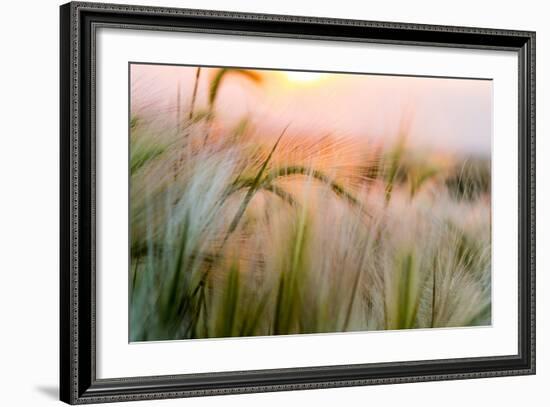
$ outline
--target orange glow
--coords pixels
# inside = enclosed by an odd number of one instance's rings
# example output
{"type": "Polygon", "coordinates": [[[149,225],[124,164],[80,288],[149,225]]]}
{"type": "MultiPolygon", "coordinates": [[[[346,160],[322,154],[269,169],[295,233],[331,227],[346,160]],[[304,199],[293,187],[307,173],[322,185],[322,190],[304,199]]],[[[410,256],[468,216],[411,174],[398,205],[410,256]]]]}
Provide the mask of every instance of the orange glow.
{"type": "Polygon", "coordinates": [[[311,72],[291,71],[287,71],[283,73],[288,81],[294,82],[309,83],[317,81],[326,77],[326,74],[322,73],[311,72]]]}

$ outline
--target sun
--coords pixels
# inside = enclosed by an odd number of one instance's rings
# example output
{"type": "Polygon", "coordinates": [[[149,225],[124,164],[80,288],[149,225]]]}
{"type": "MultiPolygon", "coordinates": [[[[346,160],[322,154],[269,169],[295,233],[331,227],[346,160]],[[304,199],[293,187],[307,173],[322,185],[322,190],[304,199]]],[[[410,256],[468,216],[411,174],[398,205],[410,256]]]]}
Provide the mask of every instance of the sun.
{"type": "Polygon", "coordinates": [[[304,83],[309,83],[317,81],[325,77],[327,75],[323,73],[310,72],[296,71],[288,71],[284,73],[287,80],[291,82],[304,83]]]}

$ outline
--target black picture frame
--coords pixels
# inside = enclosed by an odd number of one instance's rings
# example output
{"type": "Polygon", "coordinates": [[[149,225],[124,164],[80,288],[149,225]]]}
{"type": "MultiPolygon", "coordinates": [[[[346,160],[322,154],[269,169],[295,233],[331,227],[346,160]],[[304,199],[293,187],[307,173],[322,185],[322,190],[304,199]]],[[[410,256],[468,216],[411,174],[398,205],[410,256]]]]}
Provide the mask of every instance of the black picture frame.
{"type": "Polygon", "coordinates": [[[63,402],[74,404],[304,389],[535,374],[535,32],[320,18],[105,4],[73,2],[60,6],[60,303],[60,397],[63,402]],[[519,353],[514,355],[428,361],[400,362],[181,375],[102,379],[96,379],[95,316],[95,125],[94,121],[95,105],[94,34],[98,26],[112,26],[141,30],[180,30],[213,33],[342,41],[352,41],[494,50],[517,51],[519,63],[519,161],[518,174],[519,225],[518,244],[519,353]]]}

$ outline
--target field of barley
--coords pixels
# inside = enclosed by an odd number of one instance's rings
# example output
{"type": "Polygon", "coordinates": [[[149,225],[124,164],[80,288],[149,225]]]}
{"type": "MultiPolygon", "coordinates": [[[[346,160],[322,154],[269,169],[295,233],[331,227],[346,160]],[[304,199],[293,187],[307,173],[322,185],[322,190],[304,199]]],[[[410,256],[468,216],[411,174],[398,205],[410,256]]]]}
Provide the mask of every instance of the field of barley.
{"type": "Polygon", "coordinates": [[[192,79],[185,95],[176,84],[169,104],[158,102],[159,98],[138,102],[134,95],[153,93],[155,82],[131,81],[130,141],[130,341],[137,341],[256,336],[378,330],[478,326],[491,324],[491,156],[416,148],[410,133],[412,115],[402,114],[390,142],[301,127],[283,119],[266,128],[256,125],[252,113],[233,120],[220,120],[221,93],[224,87],[237,86],[261,93],[268,72],[241,69],[181,67],[191,72],[192,79]]]}

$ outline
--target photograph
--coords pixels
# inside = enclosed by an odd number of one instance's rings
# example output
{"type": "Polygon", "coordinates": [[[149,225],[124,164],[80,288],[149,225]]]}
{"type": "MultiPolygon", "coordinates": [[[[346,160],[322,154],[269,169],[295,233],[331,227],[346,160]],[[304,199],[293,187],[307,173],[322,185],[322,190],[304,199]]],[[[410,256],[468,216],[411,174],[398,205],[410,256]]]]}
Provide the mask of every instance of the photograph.
{"type": "MultiPolygon", "coordinates": [[[[59,59],[50,65],[56,75],[25,75],[57,90],[32,91],[33,97],[59,95],[59,106],[39,102],[8,134],[18,134],[29,125],[38,143],[8,150],[39,155],[57,171],[58,190],[38,180],[47,166],[21,166],[21,154],[6,155],[29,173],[29,183],[14,181],[33,207],[15,218],[20,236],[30,213],[45,221],[56,219],[35,202],[47,192],[58,191],[58,198],[39,201],[58,208],[58,251],[41,243],[27,251],[43,266],[46,255],[58,262],[56,333],[40,352],[59,361],[38,366],[53,366],[60,400],[71,405],[147,401],[153,405],[174,399],[232,395],[221,403],[301,404],[330,405],[357,399],[383,404],[391,397],[408,402],[415,397],[433,406],[453,393],[455,405],[465,405],[474,395],[480,404],[520,404],[538,391],[545,378],[538,377],[536,297],[537,240],[536,121],[536,40],[544,36],[544,19],[527,5],[495,14],[493,8],[454,8],[452,15],[433,5],[396,7],[385,3],[362,5],[282,3],[263,9],[235,5],[235,9],[192,1],[183,8],[158,3],[134,5],[79,1],[60,5],[56,31],[58,52],[42,46],[40,51],[59,59]],[[55,120],[60,142],[51,144],[43,123],[55,120]],[[436,386],[438,390],[426,400],[424,386],[436,386]]],[[[19,270],[26,255],[16,255],[10,269],[19,270]]],[[[29,311],[18,319],[37,332],[45,331],[28,322],[29,311]]],[[[52,319],[35,318],[39,326],[56,327],[52,319]]],[[[55,287],[33,284],[50,297],[55,287]]],[[[13,193],[13,205],[22,206],[21,193],[13,193]]],[[[37,64],[14,64],[26,73],[37,64]]],[[[18,342],[37,335],[14,335],[18,342]]],[[[21,387],[14,396],[33,394],[21,387]]],[[[28,144],[28,137],[8,137],[28,144]]]]}
{"type": "Polygon", "coordinates": [[[491,325],[491,213],[491,163],[493,132],[493,81],[486,78],[431,77],[215,66],[200,66],[129,62],[129,342],[418,329],[462,328],[491,325]]]}

